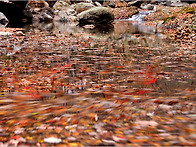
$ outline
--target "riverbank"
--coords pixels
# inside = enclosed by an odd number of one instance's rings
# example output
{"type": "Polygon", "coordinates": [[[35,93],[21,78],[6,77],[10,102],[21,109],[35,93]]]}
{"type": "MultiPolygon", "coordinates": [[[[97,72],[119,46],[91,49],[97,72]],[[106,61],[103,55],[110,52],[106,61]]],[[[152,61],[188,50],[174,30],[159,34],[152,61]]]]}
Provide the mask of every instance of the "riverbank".
{"type": "Polygon", "coordinates": [[[173,41],[174,40],[180,42],[190,42],[195,43],[196,41],[196,4],[191,4],[191,5],[183,7],[173,7],[159,6],[155,6],[157,7],[157,11],[147,16],[146,15],[146,20],[149,21],[156,23],[162,23],[164,27],[163,29],[165,33],[167,33],[173,41]]]}

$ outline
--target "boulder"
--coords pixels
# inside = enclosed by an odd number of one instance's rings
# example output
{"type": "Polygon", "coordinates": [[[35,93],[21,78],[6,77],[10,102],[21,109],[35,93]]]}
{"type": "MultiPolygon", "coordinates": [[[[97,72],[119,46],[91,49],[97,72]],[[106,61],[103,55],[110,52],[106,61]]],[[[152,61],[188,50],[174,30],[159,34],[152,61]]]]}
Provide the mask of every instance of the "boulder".
{"type": "Polygon", "coordinates": [[[27,4],[26,5],[26,9],[30,9],[29,10],[32,14],[36,14],[39,13],[40,10],[45,7],[49,7],[49,5],[46,1],[42,0],[36,1],[38,0],[29,0],[27,4]]]}
{"type": "Polygon", "coordinates": [[[6,17],[1,11],[0,14],[0,24],[5,25],[10,21],[6,18],[6,17]]]}
{"type": "Polygon", "coordinates": [[[88,10],[82,12],[78,14],[76,19],[79,23],[79,25],[93,24],[97,25],[95,24],[109,24],[113,22],[114,20],[114,15],[110,10],[110,9],[103,7],[94,7],[96,8],[92,8],[88,10]]]}
{"type": "Polygon", "coordinates": [[[82,3],[77,3],[72,5],[71,7],[78,13],[82,13],[81,12],[92,8],[95,7],[93,4],[89,3],[85,3],[81,2],[82,3]]]}
{"type": "Polygon", "coordinates": [[[68,2],[62,1],[58,1],[53,5],[53,9],[54,11],[58,11],[62,10],[67,9],[67,8],[70,4],[68,2]]]}
{"type": "Polygon", "coordinates": [[[43,7],[45,8],[42,8],[39,14],[39,16],[38,16],[40,21],[52,21],[54,16],[53,17],[53,12],[52,8],[48,7],[43,7]]]}
{"type": "Polygon", "coordinates": [[[74,8],[70,6],[70,2],[62,1],[58,1],[54,4],[53,9],[55,14],[54,21],[57,22],[73,22],[75,20],[77,13],[74,8]]]}
{"type": "Polygon", "coordinates": [[[145,10],[154,10],[155,8],[155,6],[151,4],[141,4],[141,6],[140,7],[145,10]]]}
{"type": "Polygon", "coordinates": [[[53,7],[55,15],[54,20],[54,21],[59,22],[71,22],[75,20],[77,13],[74,8],[70,6],[67,2],[61,1],[57,1],[53,7]]]}
{"type": "Polygon", "coordinates": [[[57,13],[56,14],[54,18],[54,22],[71,22],[75,21],[76,17],[75,15],[68,15],[67,11],[62,11],[64,10],[60,11],[57,13]]]}

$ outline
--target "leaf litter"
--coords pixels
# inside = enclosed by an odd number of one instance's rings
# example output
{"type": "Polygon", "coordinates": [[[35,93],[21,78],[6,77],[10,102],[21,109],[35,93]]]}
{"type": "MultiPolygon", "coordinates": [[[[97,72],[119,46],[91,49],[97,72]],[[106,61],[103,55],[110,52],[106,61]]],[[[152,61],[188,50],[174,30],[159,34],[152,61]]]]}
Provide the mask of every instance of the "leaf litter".
{"type": "Polygon", "coordinates": [[[195,113],[195,71],[193,47],[187,46],[171,46],[167,43],[159,47],[154,48],[127,43],[121,39],[115,38],[103,39],[83,38],[82,35],[56,34],[49,32],[27,32],[23,35],[18,35],[14,30],[11,35],[1,37],[0,50],[1,55],[0,68],[0,85],[1,89],[0,102],[1,107],[0,116],[0,140],[1,146],[16,146],[20,145],[39,146],[93,146],[114,145],[143,146],[147,145],[154,146],[168,146],[177,145],[196,146],[195,113]],[[21,49],[14,50],[13,45],[21,49]]]}

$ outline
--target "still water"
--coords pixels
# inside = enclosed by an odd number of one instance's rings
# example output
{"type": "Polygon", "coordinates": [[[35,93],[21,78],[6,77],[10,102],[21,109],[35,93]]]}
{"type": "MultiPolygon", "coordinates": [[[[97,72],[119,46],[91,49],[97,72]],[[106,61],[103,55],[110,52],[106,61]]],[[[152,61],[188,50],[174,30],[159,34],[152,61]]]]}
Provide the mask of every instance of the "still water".
{"type": "MultiPolygon", "coordinates": [[[[34,43],[25,42],[20,48],[28,46],[35,48],[41,47],[46,49],[50,53],[39,53],[38,58],[46,57],[46,55],[56,55],[59,59],[55,59],[57,63],[52,63],[54,59],[49,59],[53,65],[47,65],[47,70],[51,70],[55,66],[59,64],[62,66],[69,62],[71,66],[66,70],[70,71],[66,74],[66,78],[61,77],[63,82],[67,81],[65,85],[72,85],[79,86],[79,89],[74,87],[73,89],[68,86],[58,86],[55,88],[68,94],[78,92],[85,89],[94,87],[92,85],[99,85],[102,87],[106,84],[110,84],[119,89],[131,89],[133,95],[138,93],[135,91],[144,91],[140,94],[148,95],[165,96],[184,96],[187,89],[193,90],[195,87],[195,65],[189,57],[189,54],[193,54],[194,50],[190,50],[185,54],[177,53],[179,50],[178,46],[170,41],[166,34],[162,33],[161,27],[153,24],[148,24],[141,21],[116,20],[112,25],[97,26],[89,25],[81,27],[74,24],[64,23],[36,23],[24,26],[24,31],[30,39],[32,34],[35,38],[34,43]],[[40,39],[39,32],[41,32],[42,38],[49,33],[61,42],[65,37],[67,35],[71,37],[69,42],[62,43],[62,46],[53,44],[47,45],[47,42],[42,42],[40,39]],[[86,72],[81,74],[81,68],[87,68],[86,72]],[[62,59],[67,61],[58,61],[62,59]],[[80,85],[86,85],[83,87],[80,85]]],[[[138,20],[138,17],[134,16],[135,19],[138,20]]],[[[37,68],[41,70],[42,66],[37,68]]]]}

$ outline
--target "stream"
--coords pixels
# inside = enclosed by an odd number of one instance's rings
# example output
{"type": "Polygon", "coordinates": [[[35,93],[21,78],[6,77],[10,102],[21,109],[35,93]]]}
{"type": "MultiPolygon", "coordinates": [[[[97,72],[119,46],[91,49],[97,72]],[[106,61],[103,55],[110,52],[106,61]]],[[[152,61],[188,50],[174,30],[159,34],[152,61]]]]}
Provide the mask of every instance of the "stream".
{"type": "MultiPolygon", "coordinates": [[[[75,24],[63,23],[39,23],[37,22],[24,26],[24,32],[29,35],[33,34],[37,36],[36,32],[49,33],[54,34],[59,39],[67,34],[79,37],[82,40],[89,40],[93,41],[92,45],[88,44],[87,48],[77,50],[68,49],[69,54],[64,58],[69,58],[69,62],[73,62],[73,58],[82,62],[83,65],[90,64],[93,71],[93,77],[86,78],[82,78],[85,82],[86,88],[90,88],[92,84],[88,85],[87,82],[103,85],[103,81],[112,80],[112,83],[117,83],[117,87],[125,86],[127,88],[153,88],[152,92],[148,92],[148,94],[156,95],[175,96],[184,95],[184,92],[187,88],[194,89],[195,81],[194,76],[195,68],[194,70],[195,64],[188,60],[188,56],[184,55],[181,57],[175,56],[175,52],[178,51],[178,47],[174,44],[171,43],[166,34],[162,33],[160,28],[158,28],[154,25],[148,25],[144,20],[144,16],[146,16],[154,11],[140,11],[139,13],[134,15],[129,20],[115,20],[113,25],[97,26],[89,25],[82,27],[76,26],[75,24]],[[109,50],[110,46],[117,55],[114,58],[121,60],[117,62],[110,61],[110,67],[120,66],[120,61],[124,64],[123,70],[129,70],[124,73],[113,68],[105,67],[105,64],[102,65],[101,61],[108,63],[110,55],[104,54],[109,50]],[[140,83],[140,80],[148,80],[144,72],[152,72],[152,75],[149,75],[149,79],[155,80],[153,84],[147,85],[140,83]],[[131,72],[132,69],[137,70],[142,73],[142,77],[138,77],[131,72]],[[96,43],[102,41],[108,42],[111,45],[104,46],[100,46],[96,43]],[[107,74],[102,75],[96,74],[106,70],[107,74]],[[136,82],[127,83],[128,78],[130,78],[136,82]],[[119,78],[125,78],[123,83],[118,82],[119,78]],[[95,76],[98,82],[90,81],[95,78],[95,76]],[[85,57],[79,55],[81,50],[85,57]],[[132,64],[128,64],[125,62],[131,62],[132,64]],[[135,76],[139,79],[134,79],[135,76]],[[101,54],[98,57],[97,54],[101,54]],[[97,59],[98,63],[95,62],[97,59]]],[[[68,82],[74,83],[74,82],[82,84],[82,81],[75,81],[78,71],[78,67],[75,65],[73,69],[71,69],[68,82]]],[[[68,94],[78,92],[78,90],[71,90],[65,86],[59,87],[68,94]]],[[[75,48],[77,41],[70,41],[71,48],[75,48]]],[[[63,55],[61,51],[63,47],[57,47],[60,49],[58,54],[63,55]]],[[[24,44],[20,47],[16,47],[18,51],[23,48],[24,44]]],[[[8,56],[13,55],[8,52],[8,56]]],[[[191,50],[191,54],[195,51],[191,50]]],[[[38,43],[39,45],[39,41],[34,41],[38,43]]]]}
{"type": "Polygon", "coordinates": [[[195,141],[195,117],[196,75],[195,52],[193,45],[187,46],[181,46],[171,41],[166,34],[162,33],[161,28],[156,28],[155,25],[148,25],[143,19],[144,15],[152,12],[142,12],[127,20],[116,20],[112,25],[96,26],[89,25],[81,27],[65,23],[35,23],[24,26],[23,34],[19,31],[5,35],[1,33],[0,42],[0,91],[0,146],[57,146],[117,146],[126,144],[129,146],[149,146],[153,145],[168,146],[192,145],[195,141]]]}

